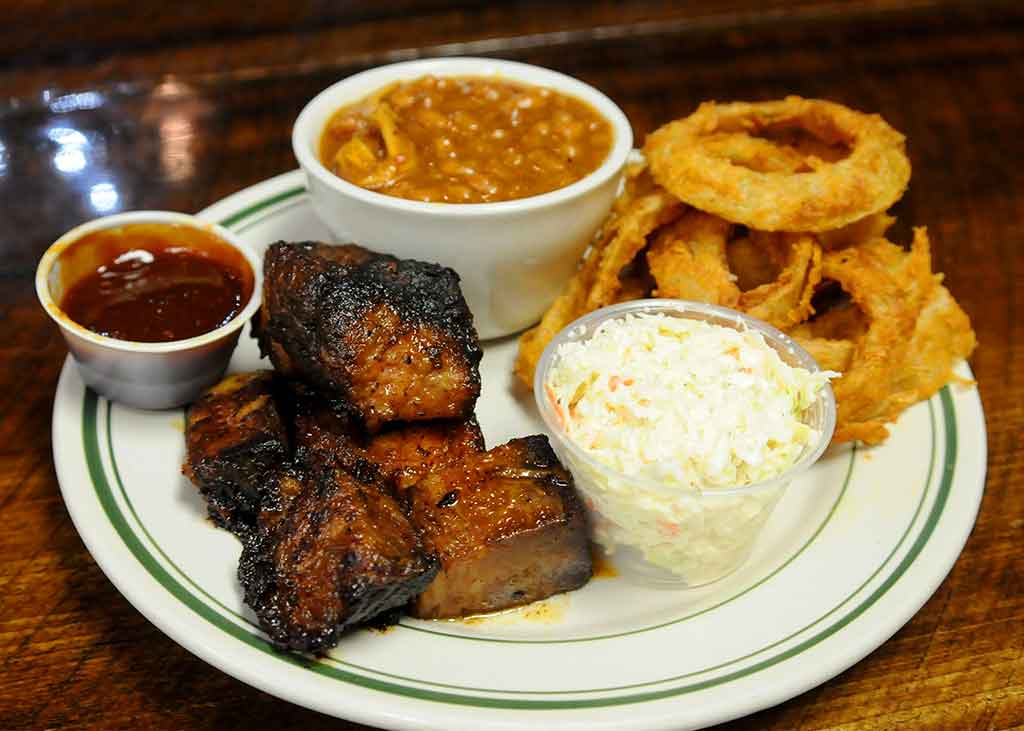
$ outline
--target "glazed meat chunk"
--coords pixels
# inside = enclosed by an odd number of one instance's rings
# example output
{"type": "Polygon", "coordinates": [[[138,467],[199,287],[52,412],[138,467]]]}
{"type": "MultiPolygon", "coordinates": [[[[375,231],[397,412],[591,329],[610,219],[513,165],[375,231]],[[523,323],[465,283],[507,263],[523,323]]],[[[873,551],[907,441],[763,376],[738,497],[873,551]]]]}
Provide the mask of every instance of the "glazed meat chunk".
{"type": "Polygon", "coordinates": [[[186,420],[187,458],[182,470],[199,488],[206,500],[209,514],[216,524],[242,535],[255,526],[260,512],[265,506],[278,506],[280,501],[278,471],[290,457],[287,433],[274,400],[272,374],[268,371],[230,375],[212,387],[188,408],[186,420]]]}
{"type": "Polygon", "coordinates": [[[471,414],[480,390],[478,365],[482,355],[470,313],[459,288],[458,277],[450,268],[373,253],[353,245],[338,247],[314,243],[291,244],[280,242],[271,246],[266,253],[262,311],[256,329],[263,350],[282,374],[303,380],[328,397],[342,402],[373,434],[386,422],[466,418],[471,414]]]}
{"type": "Polygon", "coordinates": [[[455,463],[464,455],[484,451],[484,436],[474,416],[463,420],[448,419],[390,424],[376,434],[367,434],[349,414],[333,406],[306,386],[294,382],[287,385],[283,408],[294,429],[292,438],[301,460],[309,461],[329,457],[336,460],[352,473],[366,468],[362,463],[367,463],[396,488],[400,496],[429,471],[455,463]]]}
{"type": "Polygon", "coordinates": [[[411,519],[428,549],[436,553],[441,563],[441,572],[413,603],[412,614],[422,618],[446,618],[493,611],[529,603],[585,584],[593,574],[585,518],[569,474],[558,462],[545,436],[534,436],[515,440],[487,452],[466,456],[457,464],[429,473],[410,490],[411,519]]]}
{"type": "Polygon", "coordinates": [[[289,384],[283,407],[294,427],[293,440],[302,459],[309,461],[329,456],[355,473],[366,468],[364,463],[369,463],[384,478],[392,482],[400,498],[413,485],[429,472],[458,462],[466,455],[482,452],[484,448],[483,434],[474,416],[461,420],[438,420],[408,423],[400,422],[390,424],[377,434],[369,435],[345,412],[334,407],[306,386],[294,382],[289,384]]]}
{"type": "Polygon", "coordinates": [[[385,483],[371,475],[353,476],[341,467],[326,460],[309,468],[301,491],[284,513],[254,534],[244,547],[237,573],[248,605],[255,611],[261,626],[279,648],[319,654],[336,644],[343,631],[390,609],[404,605],[431,581],[439,568],[435,558],[421,549],[420,540],[385,483]]]}
{"type": "Polygon", "coordinates": [[[464,420],[446,420],[394,425],[369,439],[365,451],[368,459],[378,466],[384,476],[393,480],[400,497],[404,497],[410,488],[431,472],[460,462],[471,455],[476,455],[484,450],[484,438],[475,417],[464,420]]]}
{"type": "Polygon", "coordinates": [[[308,464],[313,463],[336,462],[350,471],[359,470],[358,463],[367,459],[362,446],[365,440],[364,429],[355,417],[342,407],[326,399],[310,387],[300,382],[290,381],[282,388],[281,409],[292,429],[291,436],[295,449],[297,460],[308,464]]]}

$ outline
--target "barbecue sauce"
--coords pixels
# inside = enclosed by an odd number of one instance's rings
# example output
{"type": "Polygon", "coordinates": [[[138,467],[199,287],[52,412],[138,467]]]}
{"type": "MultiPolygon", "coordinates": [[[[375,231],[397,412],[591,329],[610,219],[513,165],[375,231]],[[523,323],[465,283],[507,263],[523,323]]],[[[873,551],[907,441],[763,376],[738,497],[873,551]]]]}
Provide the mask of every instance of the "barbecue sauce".
{"type": "Polygon", "coordinates": [[[61,309],[73,321],[101,335],[128,341],[147,342],[166,342],[194,337],[216,329],[229,321],[243,309],[252,295],[255,277],[243,255],[210,231],[174,224],[136,224],[94,232],[73,243],[61,258],[78,264],[60,302],[61,309]]]}

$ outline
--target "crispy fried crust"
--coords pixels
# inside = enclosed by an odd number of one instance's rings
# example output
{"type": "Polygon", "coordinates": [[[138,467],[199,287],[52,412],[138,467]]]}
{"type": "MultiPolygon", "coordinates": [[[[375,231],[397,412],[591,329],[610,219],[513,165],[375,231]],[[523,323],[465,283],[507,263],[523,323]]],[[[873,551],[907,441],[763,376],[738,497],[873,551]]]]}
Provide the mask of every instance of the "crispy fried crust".
{"type": "Polygon", "coordinates": [[[767,231],[816,232],[833,230],[889,208],[904,193],[912,170],[905,152],[905,138],[877,115],[864,114],[830,101],[790,97],[777,101],[719,104],[707,101],[688,117],[668,123],[647,137],[644,148],[654,179],[682,201],[732,222],[767,231]],[[794,130],[804,131],[821,141],[806,156],[811,172],[785,170],[785,166],[770,166],[767,172],[736,162],[720,144],[721,134],[778,134],[794,130]],[[851,148],[848,156],[833,162],[823,150],[841,144],[851,148]]]}
{"type": "Polygon", "coordinates": [[[598,237],[587,251],[576,272],[537,326],[522,335],[514,371],[524,386],[531,389],[535,369],[547,344],[564,327],[577,318],[597,308],[623,300],[623,289],[628,288],[634,295],[641,289],[645,294],[651,288],[645,283],[637,287],[635,282],[621,279],[620,275],[632,265],[646,244],[646,237],[657,228],[678,218],[684,208],[680,202],[655,184],[644,166],[635,164],[628,171],[624,190],[598,237]]]}
{"type": "Polygon", "coordinates": [[[325,462],[311,467],[305,486],[285,513],[272,524],[255,533],[244,546],[237,574],[248,604],[256,613],[261,626],[279,648],[319,654],[336,644],[343,631],[390,609],[404,605],[431,581],[439,568],[435,558],[422,550],[417,535],[384,482],[371,476],[352,476],[342,466],[325,462]]]}
{"type": "Polygon", "coordinates": [[[205,393],[188,408],[186,420],[187,458],[182,470],[199,488],[207,502],[209,514],[216,524],[238,534],[244,534],[254,527],[261,510],[268,505],[276,506],[280,499],[278,481],[272,477],[289,458],[289,443],[285,428],[274,401],[272,374],[268,371],[229,375],[205,393]]]}
{"type": "Polygon", "coordinates": [[[425,547],[438,555],[443,569],[425,591],[416,598],[411,611],[417,617],[442,618],[494,611],[535,601],[585,584],[593,574],[585,518],[569,473],[559,464],[544,435],[513,440],[488,452],[467,456],[460,463],[430,473],[411,489],[411,519],[422,537],[425,547]]]}
{"type": "Polygon", "coordinates": [[[269,247],[265,257],[263,308],[256,330],[263,351],[284,375],[300,378],[341,403],[373,432],[390,421],[415,421],[442,418],[462,419],[470,415],[481,388],[478,367],[482,354],[455,272],[437,265],[376,254],[354,246],[336,247],[314,243],[290,244],[280,242],[269,247]]]}
{"type": "Polygon", "coordinates": [[[822,251],[815,238],[809,235],[751,232],[751,236],[762,248],[774,253],[774,257],[782,262],[781,270],[771,282],[760,285],[741,293],[737,308],[747,314],[784,330],[801,322],[813,313],[812,298],[815,288],[821,279],[822,251]]]}
{"type": "MultiPolygon", "coordinates": [[[[925,228],[916,228],[909,252],[881,237],[825,254],[823,265],[823,277],[840,283],[857,307],[828,318],[818,325],[818,331],[832,337],[845,330],[853,340],[825,339],[832,350],[852,344],[848,367],[834,384],[838,412],[834,442],[858,440],[874,445],[888,437],[887,425],[912,403],[928,398],[953,377],[953,363],[970,355],[977,343],[968,319],[931,270],[930,244],[925,228]]],[[[802,332],[796,336],[797,341],[818,349],[825,347],[821,342],[807,343],[802,332]]]]}
{"type": "Polygon", "coordinates": [[[736,242],[729,241],[734,225],[718,217],[691,209],[675,222],[662,228],[653,238],[647,252],[647,260],[657,285],[655,296],[704,302],[737,309],[781,329],[795,326],[813,312],[811,301],[816,285],[820,281],[822,252],[815,238],[810,235],[751,231],[736,242]],[[731,261],[742,261],[746,280],[755,285],[741,291],[739,276],[730,270],[731,261]],[[730,258],[729,251],[735,247],[739,250],[730,258]]]}
{"type": "Polygon", "coordinates": [[[647,253],[647,260],[657,285],[655,295],[659,297],[684,299],[736,307],[740,293],[728,268],[726,249],[732,225],[721,218],[695,210],[689,210],[677,221],[663,228],[655,235],[647,253]]]}

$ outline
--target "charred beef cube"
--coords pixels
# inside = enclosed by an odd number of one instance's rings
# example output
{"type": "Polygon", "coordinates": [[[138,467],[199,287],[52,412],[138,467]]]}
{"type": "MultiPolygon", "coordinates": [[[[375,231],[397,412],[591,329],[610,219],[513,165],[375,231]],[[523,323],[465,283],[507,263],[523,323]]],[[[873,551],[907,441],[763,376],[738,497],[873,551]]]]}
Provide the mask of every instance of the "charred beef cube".
{"type": "Polygon", "coordinates": [[[466,455],[484,451],[483,434],[474,416],[464,420],[438,420],[407,423],[401,422],[390,424],[375,435],[367,435],[349,414],[334,407],[305,385],[292,382],[287,387],[283,405],[294,430],[292,438],[302,461],[312,461],[328,457],[336,460],[351,472],[358,472],[370,464],[386,479],[393,483],[401,498],[405,491],[430,471],[456,463],[466,455]]]}
{"type": "Polygon", "coordinates": [[[289,383],[283,403],[284,409],[293,425],[292,439],[303,461],[316,460],[328,456],[336,460],[350,472],[366,469],[367,462],[395,486],[399,499],[428,472],[457,463],[465,456],[483,451],[483,434],[474,416],[462,421],[443,419],[426,422],[400,422],[388,425],[377,434],[369,435],[348,415],[302,384],[289,383]]]}
{"type": "Polygon", "coordinates": [[[383,475],[393,481],[400,497],[404,497],[407,491],[430,472],[461,462],[468,456],[484,451],[484,441],[482,432],[474,416],[462,421],[446,420],[394,425],[370,438],[365,448],[366,457],[379,467],[383,475]]]}
{"type": "Polygon", "coordinates": [[[407,603],[431,581],[439,568],[436,559],[423,551],[416,533],[382,480],[356,478],[340,466],[323,464],[308,471],[302,490],[282,515],[253,535],[243,549],[238,572],[247,604],[255,611],[261,626],[279,648],[314,653],[322,652],[335,645],[344,631],[381,613],[407,603]]]}
{"type": "Polygon", "coordinates": [[[209,514],[216,524],[241,535],[254,527],[264,505],[277,505],[279,500],[276,472],[289,458],[288,437],[273,397],[273,379],[269,371],[230,375],[211,388],[189,407],[186,420],[187,459],[181,471],[198,486],[206,499],[209,514]]]}
{"type": "Polygon", "coordinates": [[[454,271],[437,265],[373,253],[353,245],[337,247],[314,243],[292,244],[281,242],[272,245],[265,254],[263,307],[256,330],[263,350],[281,373],[306,381],[324,394],[345,404],[373,434],[386,422],[465,418],[471,415],[480,390],[478,365],[482,355],[470,315],[454,271]]]}
{"type": "Polygon", "coordinates": [[[311,463],[336,462],[353,472],[359,460],[367,460],[362,445],[365,440],[363,427],[350,413],[327,400],[314,390],[300,382],[290,381],[282,390],[281,408],[292,427],[291,436],[298,462],[311,463]]]}
{"type": "Polygon", "coordinates": [[[413,604],[411,613],[420,618],[447,618],[494,611],[535,601],[585,584],[592,574],[585,516],[569,474],[558,462],[545,436],[534,436],[515,440],[482,454],[466,456],[461,463],[430,473],[411,489],[411,518],[427,549],[436,553],[441,562],[441,572],[413,604]]]}
{"type": "Polygon", "coordinates": [[[257,519],[258,527],[269,528],[276,524],[287,512],[291,504],[301,492],[305,483],[304,471],[293,465],[289,464],[283,466],[267,477],[273,484],[267,487],[268,496],[264,501],[257,519]]]}

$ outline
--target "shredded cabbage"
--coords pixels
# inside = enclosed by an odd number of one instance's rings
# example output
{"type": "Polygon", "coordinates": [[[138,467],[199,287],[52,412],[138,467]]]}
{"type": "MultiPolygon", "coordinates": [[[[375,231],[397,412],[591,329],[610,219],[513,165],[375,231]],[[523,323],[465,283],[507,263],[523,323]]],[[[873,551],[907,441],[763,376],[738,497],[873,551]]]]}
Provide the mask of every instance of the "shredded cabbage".
{"type": "Polygon", "coordinates": [[[701,494],[773,479],[786,472],[822,435],[802,418],[833,372],[814,372],[786,364],[757,330],[738,330],[701,321],[656,314],[634,314],[602,323],[589,340],[562,344],[546,382],[546,392],[569,440],[613,473],[603,473],[579,464],[573,466],[596,514],[596,538],[606,545],[625,544],[640,550],[648,561],[672,571],[703,575],[741,559],[781,493],[781,488],[707,500],[701,494]],[[656,483],[661,489],[649,490],[633,479],[656,483]]]}

